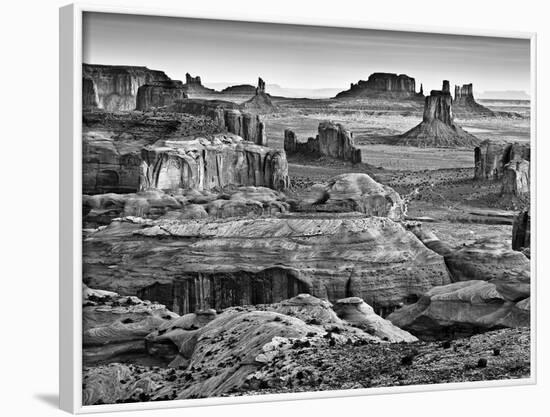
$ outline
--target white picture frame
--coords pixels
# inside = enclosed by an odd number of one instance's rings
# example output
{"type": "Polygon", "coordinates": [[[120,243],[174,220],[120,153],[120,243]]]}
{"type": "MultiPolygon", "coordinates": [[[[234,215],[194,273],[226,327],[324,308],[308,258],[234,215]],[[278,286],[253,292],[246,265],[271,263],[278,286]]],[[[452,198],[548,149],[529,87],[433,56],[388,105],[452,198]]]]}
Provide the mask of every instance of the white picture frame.
{"type": "Polygon", "coordinates": [[[77,3],[60,8],[60,25],[59,45],[60,49],[60,146],[59,150],[60,164],[60,275],[59,279],[60,313],[60,405],[63,410],[79,414],[99,412],[142,410],[277,401],[372,395],[380,394],[524,385],[536,384],[537,378],[536,328],[537,282],[536,269],[537,261],[537,217],[535,200],[537,147],[536,132],[536,33],[499,32],[480,30],[473,31],[456,28],[385,24],[367,22],[307,19],[288,17],[283,20],[243,19],[238,15],[207,13],[203,14],[187,13],[184,8],[180,10],[165,10],[153,8],[111,7],[77,3]],[[84,12],[95,12],[248,21],[272,23],[314,25],[449,34],[518,38],[531,40],[531,146],[533,154],[531,168],[531,225],[532,247],[531,266],[532,287],[531,308],[531,376],[525,379],[392,387],[284,394],[181,400],[159,402],[82,406],[82,301],[82,248],[81,244],[82,204],[82,148],[81,144],[82,130],[82,16],[84,12]]]}

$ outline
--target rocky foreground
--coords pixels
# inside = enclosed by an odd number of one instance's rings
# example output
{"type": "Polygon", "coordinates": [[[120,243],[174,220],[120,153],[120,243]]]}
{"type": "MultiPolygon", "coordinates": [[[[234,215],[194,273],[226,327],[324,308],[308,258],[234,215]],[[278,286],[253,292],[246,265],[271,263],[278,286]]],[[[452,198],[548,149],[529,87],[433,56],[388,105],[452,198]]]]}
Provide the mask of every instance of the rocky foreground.
{"type": "Polygon", "coordinates": [[[85,320],[89,327],[84,336],[85,362],[83,388],[84,404],[94,404],[166,400],[218,396],[310,391],[519,378],[528,377],[530,372],[530,332],[528,328],[498,330],[467,338],[425,343],[375,314],[371,308],[357,297],[340,300],[334,305],[306,294],[276,304],[230,308],[222,312],[204,311],[178,317],[161,306],[108,292],[97,292],[86,289],[85,320]],[[147,354],[158,359],[156,364],[136,365],[136,355],[147,354]],[[99,311],[116,319],[108,324],[97,318],[99,311]],[[102,346],[103,359],[99,362],[93,352],[96,345],[102,346]]]}

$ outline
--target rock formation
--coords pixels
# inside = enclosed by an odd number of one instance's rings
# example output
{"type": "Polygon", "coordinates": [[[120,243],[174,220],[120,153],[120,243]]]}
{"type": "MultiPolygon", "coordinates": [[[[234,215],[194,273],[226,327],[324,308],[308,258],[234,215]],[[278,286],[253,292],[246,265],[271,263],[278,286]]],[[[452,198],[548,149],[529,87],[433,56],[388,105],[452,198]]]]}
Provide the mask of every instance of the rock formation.
{"type": "Polygon", "coordinates": [[[162,107],[172,104],[176,101],[187,97],[186,93],[184,92],[183,83],[179,81],[170,80],[172,81],[159,81],[140,86],[137,93],[137,100],[136,109],[142,111],[146,111],[153,108],[162,107]]]}
{"type": "Polygon", "coordinates": [[[209,217],[222,218],[241,216],[249,218],[264,215],[273,215],[287,213],[290,208],[283,194],[269,188],[248,186],[248,187],[227,188],[220,192],[200,191],[196,189],[183,190],[171,196],[159,190],[151,190],[125,194],[100,194],[83,196],[83,219],[84,223],[93,227],[110,223],[113,219],[128,216],[152,219],[178,220],[197,219],[209,217]]]}
{"type": "Polygon", "coordinates": [[[211,120],[203,116],[193,116],[181,114],[174,114],[160,113],[156,115],[132,112],[119,113],[115,114],[102,111],[83,113],[83,194],[91,194],[112,192],[121,193],[135,192],[139,190],[139,183],[141,160],[141,149],[145,146],[153,143],[158,140],[170,138],[193,137],[200,134],[205,135],[213,134],[224,130],[211,120]]]}
{"type": "Polygon", "coordinates": [[[367,174],[352,173],[350,174],[342,174],[330,179],[326,185],[318,188],[317,196],[308,209],[309,210],[332,212],[347,212],[354,211],[363,213],[369,216],[378,216],[387,217],[396,221],[402,219],[406,209],[405,204],[397,192],[390,187],[379,183],[374,180],[367,174]]]}
{"type": "Polygon", "coordinates": [[[136,98],[139,87],[143,85],[159,81],[170,81],[170,79],[163,71],[151,70],[145,67],[100,65],[83,64],[83,103],[88,105],[96,103],[93,107],[97,107],[109,111],[127,111],[136,109],[136,98]]]}
{"type": "Polygon", "coordinates": [[[530,250],[531,243],[530,230],[530,210],[524,210],[519,213],[516,217],[513,224],[512,237],[512,249],[517,251],[521,251],[525,252],[530,250]]]}
{"type": "Polygon", "coordinates": [[[518,299],[510,297],[501,291],[495,283],[479,280],[458,282],[431,289],[414,304],[405,306],[389,315],[387,319],[397,326],[425,339],[444,339],[467,336],[484,331],[506,327],[528,327],[530,323],[530,302],[529,296],[518,299]]]}
{"type": "Polygon", "coordinates": [[[514,291],[529,295],[530,263],[526,256],[511,249],[508,241],[502,241],[494,239],[479,239],[470,244],[454,248],[443,242],[433,233],[417,226],[411,230],[427,247],[444,257],[452,281],[485,280],[490,280],[494,282],[505,282],[514,287],[514,291]]]}
{"type": "Polygon", "coordinates": [[[473,93],[473,86],[471,83],[460,86],[455,85],[455,94],[453,104],[453,111],[455,116],[464,118],[479,115],[491,117],[491,116],[495,116],[495,113],[486,107],[481,105],[475,101],[473,93]]]}
{"type": "Polygon", "coordinates": [[[445,80],[441,91],[436,90],[432,90],[430,96],[426,96],[422,123],[398,137],[395,144],[425,147],[473,147],[479,145],[480,141],[474,136],[464,131],[461,127],[454,123],[452,107],[452,98],[449,88],[449,82],[445,80]]]}
{"type": "Polygon", "coordinates": [[[192,222],[175,220],[115,221],[105,228],[91,233],[84,238],[84,279],[90,286],[112,290],[125,295],[135,295],[170,306],[179,305],[173,310],[181,314],[207,308],[221,309],[229,306],[277,302],[301,293],[307,293],[332,301],[351,296],[362,297],[377,313],[391,311],[402,303],[414,300],[434,286],[451,283],[443,257],[428,249],[412,234],[390,219],[353,214],[333,214],[329,217],[304,214],[273,217],[259,217],[252,222],[248,219],[217,220],[199,219],[192,222]],[[117,269],[108,267],[116,263],[117,269]]]}
{"type": "Polygon", "coordinates": [[[190,97],[195,97],[203,95],[209,95],[218,93],[213,89],[207,88],[202,85],[201,77],[197,76],[193,77],[188,73],[186,73],[186,82],[183,87],[186,94],[190,97]]]}
{"type": "Polygon", "coordinates": [[[209,138],[203,138],[199,137],[191,140],[178,140],[160,141],[153,145],[144,147],[141,154],[140,190],[150,189],[173,190],[191,188],[201,190],[219,189],[231,185],[246,185],[263,186],[279,190],[287,188],[289,184],[286,156],[284,152],[253,144],[233,134],[219,134],[209,138]]]}
{"type": "Polygon", "coordinates": [[[83,111],[91,110],[99,107],[99,98],[98,94],[97,87],[93,79],[89,78],[83,77],[82,82],[83,91],[82,94],[82,107],[83,111]]]}
{"type": "Polygon", "coordinates": [[[326,121],[319,124],[317,138],[309,138],[307,142],[303,143],[298,142],[295,133],[288,129],[285,130],[284,137],[284,148],[288,155],[298,153],[313,156],[328,156],[350,162],[355,163],[361,163],[361,150],[355,147],[353,138],[353,134],[342,125],[326,121]]]}
{"type": "Polygon", "coordinates": [[[350,98],[373,97],[389,98],[396,97],[414,97],[417,95],[415,89],[415,79],[404,74],[384,73],[372,73],[366,81],[360,80],[356,83],[351,83],[349,90],[343,91],[337,94],[335,98],[350,98]]]}
{"type": "Polygon", "coordinates": [[[351,297],[338,300],[334,306],[335,311],[339,317],[347,322],[356,326],[364,330],[368,333],[378,337],[383,340],[394,342],[414,342],[418,340],[416,337],[392,324],[389,320],[386,320],[375,314],[373,309],[360,298],[356,297],[351,297]]]}
{"type": "Polygon", "coordinates": [[[239,106],[230,102],[219,100],[185,99],[178,101],[168,108],[169,111],[209,117],[223,129],[240,136],[245,140],[253,142],[258,145],[267,146],[267,138],[265,125],[260,116],[239,110],[239,106]]]}
{"type": "Polygon", "coordinates": [[[262,114],[273,113],[276,109],[272,102],[270,97],[265,91],[265,83],[260,77],[258,80],[258,85],[255,90],[255,95],[251,98],[242,104],[242,108],[248,111],[255,113],[262,114]]]}
{"type": "Polygon", "coordinates": [[[147,356],[146,346],[144,342],[145,337],[164,323],[176,319],[178,315],[166,309],[164,305],[141,300],[136,297],[125,297],[113,292],[89,289],[86,285],[83,285],[83,305],[82,309],[83,319],[83,361],[85,366],[95,365],[108,362],[135,360],[140,357],[147,356]]]}
{"type": "Polygon", "coordinates": [[[526,160],[522,159],[520,160],[513,160],[504,166],[502,184],[501,194],[505,196],[522,196],[530,194],[530,163],[526,160]]]}
{"type": "Polygon", "coordinates": [[[252,96],[256,94],[256,87],[252,85],[248,84],[240,84],[242,85],[238,85],[230,86],[222,90],[221,91],[222,94],[233,95],[241,95],[252,96]]]}

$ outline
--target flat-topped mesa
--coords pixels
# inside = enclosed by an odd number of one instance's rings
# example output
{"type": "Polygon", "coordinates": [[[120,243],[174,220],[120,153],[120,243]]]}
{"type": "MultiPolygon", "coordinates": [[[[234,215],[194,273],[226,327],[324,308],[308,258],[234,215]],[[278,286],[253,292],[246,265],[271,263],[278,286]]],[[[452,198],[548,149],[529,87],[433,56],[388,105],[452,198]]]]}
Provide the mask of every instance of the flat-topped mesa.
{"type": "Polygon", "coordinates": [[[368,80],[360,80],[356,83],[351,83],[349,90],[343,91],[337,94],[335,98],[370,97],[413,97],[417,95],[415,88],[415,79],[404,74],[386,73],[374,73],[369,76],[368,80]]]}
{"type": "Polygon", "coordinates": [[[183,83],[178,80],[172,80],[168,81],[158,81],[140,86],[138,90],[136,104],[136,110],[145,111],[153,108],[164,107],[172,104],[177,100],[187,98],[187,94],[184,91],[183,83]]]}
{"type": "Polygon", "coordinates": [[[343,126],[329,121],[319,123],[317,138],[310,138],[305,142],[299,142],[296,137],[295,133],[290,129],[286,129],[284,133],[284,149],[289,155],[297,153],[312,156],[328,156],[350,162],[355,163],[362,163],[361,150],[355,147],[352,133],[343,126]]]}
{"type": "Polygon", "coordinates": [[[286,189],[289,185],[288,166],[284,152],[253,144],[244,140],[240,137],[232,134],[218,134],[208,139],[200,137],[193,140],[172,140],[160,141],[152,145],[144,147],[141,153],[142,162],[140,180],[140,190],[155,189],[170,191],[181,189],[211,190],[233,185],[238,186],[242,185],[263,186],[278,190],[286,189]]]}
{"type": "Polygon", "coordinates": [[[480,141],[474,136],[465,131],[454,122],[453,113],[453,101],[450,92],[449,81],[443,80],[442,90],[432,90],[429,96],[425,97],[425,102],[422,122],[412,129],[396,138],[395,144],[402,145],[425,147],[473,147],[479,145],[480,141]]]}
{"type": "Polygon", "coordinates": [[[496,114],[486,107],[481,105],[475,101],[473,90],[473,83],[465,84],[461,86],[455,85],[455,92],[453,106],[455,115],[458,117],[475,115],[492,116],[496,114]]]}
{"type": "Polygon", "coordinates": [[[508,143],[485,140],[476,147],[474,153],[475,163],[474,180],[499,180],[503,178],[506,165],[513,161],[518,161],[523,160],[530,161],[530,143],[508,143]]]}
{"type": "Polygon", "coordinates": [[[225,129],[229,132],[241,136],[244,140],[249,141],[261,146],[267,146],[267,140],[265,123],[261,119],[259,115],[246,112],[240,110],[240,106],[231,102],[218,100],[190,99],[176,100],[167,110],[178,113],[184,113],[199,116],[206,116],[210,118],[219,125],[221,129],[225,129]]]}
{"type": "Polygon", "coordinates": [[[201,77],[199,76],[192,77],[194,76],[192,76],[188,73],[186,73],[186,84],[189,85],[198,85],[202,86],[201,77]]]}
{"type": "Polygon", "coordinates": [[[97,108],[109,111],[128,111],[135,110],[136,106],[136,98],[139,87],[143,85],[159,81],[170,81],[170,79],[163,71],[151,70],[146,67],[130,66],[119,66],[105,65],[83,64],[83,102],[84,108],[97,108]]]}

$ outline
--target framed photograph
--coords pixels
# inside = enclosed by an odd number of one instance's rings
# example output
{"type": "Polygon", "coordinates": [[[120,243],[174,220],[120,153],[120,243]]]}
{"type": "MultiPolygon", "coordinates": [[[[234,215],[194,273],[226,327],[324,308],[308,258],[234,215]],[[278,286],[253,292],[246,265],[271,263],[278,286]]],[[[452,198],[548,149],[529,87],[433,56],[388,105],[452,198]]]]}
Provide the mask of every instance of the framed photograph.
{"type": "Polygon", "coordinates": [[[458,29],[311,21],[245,21],[235,16],[193,15],[155,10],[110,8],[78,4],[60,8],[60,254],[60,397],[62,409],[76,413],[161,408],[526,384],[535,384],[536,219],[535,206],[535,34],[468,31],[458,29]]]}

